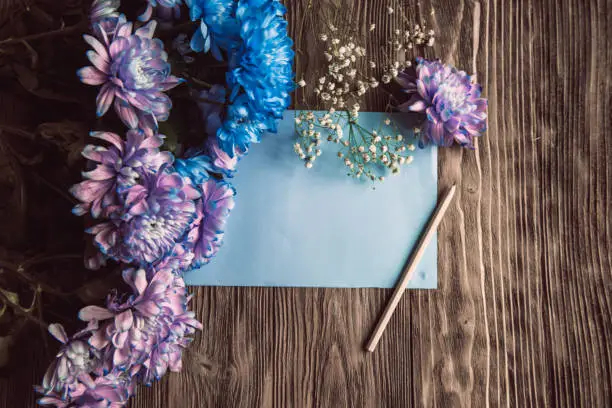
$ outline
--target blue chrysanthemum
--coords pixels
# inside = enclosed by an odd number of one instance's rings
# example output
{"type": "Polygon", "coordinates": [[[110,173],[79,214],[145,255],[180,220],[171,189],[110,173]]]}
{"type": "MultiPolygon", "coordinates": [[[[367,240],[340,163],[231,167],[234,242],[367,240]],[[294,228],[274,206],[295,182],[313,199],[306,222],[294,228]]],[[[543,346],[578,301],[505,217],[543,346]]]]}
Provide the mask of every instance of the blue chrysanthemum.
{"type": "Polygon", "coordinates": [[[283,17],[286,11],[285,7],[277,0],[239,0],[236,16],[240,24],[241,45],[230,63],[231,69],[227,76],[228,83],[231,89],[230,101],[243,91],[248,97],[250,107],[256,118],[264,123],[265,130],[276,132],[277,122],[290,104],[290,93],[295,87],[293,79],[293,63],[294,53],[292,49],[293,43],[287,33],[287,22],[283,17]]]}

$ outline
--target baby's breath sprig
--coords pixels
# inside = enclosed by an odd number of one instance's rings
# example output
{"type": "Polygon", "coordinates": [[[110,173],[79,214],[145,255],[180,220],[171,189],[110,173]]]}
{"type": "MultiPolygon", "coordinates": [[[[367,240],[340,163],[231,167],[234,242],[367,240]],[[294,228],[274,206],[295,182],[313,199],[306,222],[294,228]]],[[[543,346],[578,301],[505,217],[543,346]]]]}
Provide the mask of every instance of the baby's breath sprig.
{"type": "Polygon", "coordinates": [[[324,68],[312,84],[308,84],[302,79],[297,83],[301,88],[309,87],[315,96],[317,111],[298,111],[295,117],[296,140],[293,147],[296,154],[304,163],[306,168],[312,168],[323,151],[323,143],[333,143],[338,157],[347,166],[347,176],[374,181],[384,181],[386,173],[399,174],[403,165],[409,164],[413,161],[414,142],[420,129],[416,128],[404,135],[389,116],[374,129],[367,129],[358,123],[359,113],[365,96],[369,91],[382,88],[381,83],[388,84],[404,69],[410,67],[415,56],[411,52],[434,43],[434,32],[427,29],[424,23],[412,25],[399,5],[390,2],[387,10],[390,15],[397,9],[403,25],[401,29],[396,29],[389,40],[384,45],[387,50],[382,63],[370,58],[365,46],[367,37],[376,31],[376,24],[371,24],[365,35],[354,31],[350,24],[336,25],[334,21],[323,21],[326,29],[317,35],[318,42],[322,44],[324,68]]]}
{"type": "Polygon", "coordinates": [[[295,123],[298,139],[294,145],[294,150],[298,157],[303,160],[307,168],[312,168],[318,156],[322,154],[321,145],[324,141],[338,145],[336,156],[343,161],[347,168],[347,175],[360,179],[368,179],[372,181],[384,181],[386,174],[390,171],[393,176],[400,173],[402,165],[409,165],[413,159],[412,153],[415,149],[414,141],[418,128],[413,129],[409,135],[403,135],[398,127],[390,118],[386,118],[376,129],[367,129],[358,123],[359,113],[359,106],[354,106],[350,111],[337,111],[333,108],[326,112],[301,111],[295,115],[295,123]]]}

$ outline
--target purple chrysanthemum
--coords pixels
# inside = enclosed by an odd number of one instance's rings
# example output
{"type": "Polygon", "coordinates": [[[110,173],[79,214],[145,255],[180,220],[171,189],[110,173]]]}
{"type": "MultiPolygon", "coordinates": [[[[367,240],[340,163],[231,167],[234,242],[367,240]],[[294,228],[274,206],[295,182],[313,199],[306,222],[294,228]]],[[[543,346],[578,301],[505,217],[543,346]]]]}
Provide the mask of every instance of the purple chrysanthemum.
{"type": "MultiPolygon", "coordinates": [[[[105,375],[92,376],[86,373],[81,374],[75,382],[69,389],[62,393],[52,391],[48,392],[41,398],[37,401],[41,405],[48,405],[60,408],[82,407],[85,408],[119,408],[124,407],[127,403],[129,398],[134,394],[135,386],[135,380],[126,373],[115,370],[105,375]]],[[[38,392],[43,392],[40,388],[38,392]]]]}
{"type": "Polygon", "coordinates": [[[157,149],[164,142],[160,135],[145,136],[142,131],[132,130],[127,132],[125,141],[119,135],[109,132],[92,132],[90,136],[109,142],[109,147],[90,145],[85,146],[82,155],[96,165],[95,169],[82,174],[86,180],[72,187],[71,193],[82,202],[73,209],[74,214],[82,215],[89,210],[94,218],[101,216],[110,216],[113,212],[118,210],[121,204],[118,199],[118,193],[136,184],[142,173],[154,173],[164,164],[172,164],[173,156],[168,152],[161,152],[157,149]]]}
{"type": "Polygon", "coordinates": [[[113,31],[112,39],[108,37],[104,28],[98,26],[102,41],[88,35],[84,35],[85,40],[94,48],[87,55],[93,66],[81,68],[77,73],[83,83],[102,86],[97,98],[97,116],[105,115],[113,101],[116,112],[126,125],[132,129],[140,128],[148,132],[156,131],[157,122],[167,120],[171,106],[171,100],[164,92],[178,85],[182,80],[170,74],[170,65],[167,61],[167,55],[160,40],[152,38],[156,23],[153,21],[138,29],[132,35],[132,23],[121,19],[113,31]]]}
{"type": "Polygon", "coordinates": [[[194,201],[200,197],[200,193],[177,173],[170,171],[165,165],[156,173],[144,173],[137,184],[127,189],[121,194],[124,207],[120,217],[114,217],[89,229],[88,232],[95,236],[94,241],[103,254],[111,258],[123,262],[144,264],[156,262],[171,251],[177,241],[181,238],[196,215],[196,207],[194,201]]]}
{"type": "Polygon", "coordinates": [[[180,371],[182,351],[191,341],[190,335],[203,326],[195,319],[193,312],[186,310],[189,299],[183,280],[169,269],[157,270],[149,270],[149,277],[144,269],[127,269],[123,275],[126,282],[131,286],[135,293],[124,301],[115,297],[110,297],[105,308],[90,306],[81,310],[79,317],[83,320],[97,323],[99,327],[90,338],[90,344],[106,356],[112,368],[124,371],[148,384],[161,377],[167,370],[180,371]]]}
{"type": "Polygon", "coordinates": [[[80,376],[95,370],[101,363],[101,355],[96,349],[91,347],[88,343],[86,335],[86,331],[78,333],[70,339],[61,325],[57,324],[50,324],[48,330],[62,345],[54,361],[49,367],[43,379],[42,392],[47,393],[52,392],[56,392],[62,395],[66,394],[75,384],[80,376]]]}
{"type": "Polygon", "coordinates": [[[234,205],[234,200],[235,190],[230,184],[224,181],[219,181],[213,178],[210,178],[201,184],[202,197],[196,201],[196,208],[197,216],[191,225],[191,229],[187,237],[187,241],[191,244],[194,257],[192,267],[196,268],[209,262],[216,253],[222,244],[225,226],[227,218],[234,205]]]}
{"type": "Polygon", "coordinates": [[[441,146],[450,146],[455,142],[465,147],[474,148],[473,138],[482,134],[486,129],[487,107],[487,100],[481,97],[481,85],[472,82],[470,76],[452,66],[443,64],[439,61],[431,61],[418,57],[416,72],[406,71],[400,74],[397,78],[398,82],[411,97],[407,102],[399,106],[400,110],[426,113],[427,117],[426,127],[421,140],[421,146],[429,142],[441,146]]]}

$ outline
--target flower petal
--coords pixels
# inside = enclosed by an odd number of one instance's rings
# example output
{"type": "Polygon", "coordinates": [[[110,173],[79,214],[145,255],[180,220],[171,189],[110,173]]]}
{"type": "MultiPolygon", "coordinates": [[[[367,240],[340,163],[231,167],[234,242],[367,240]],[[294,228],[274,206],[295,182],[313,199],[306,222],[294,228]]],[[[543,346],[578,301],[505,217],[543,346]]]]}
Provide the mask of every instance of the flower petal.
{"type": "Polygon", "coordinates": [[[82,68],[77,71],[77,75],[82,82],[89,85],[100,85],[106,82],[108,78],[106,74],[91,66],[87,66],[82,68]]]}
{"type": "Polygon", "coordinates": [[[157,26],[157,22],[154,20],[152,20],[145,25],[141,27],[135,31],[135,35],[144,38],[152,39],[153,37],[154,32],[157,26]]]}
{"type": "Polygon", "coordinates": [[[112,83],[106,82],[102,87],[97,97],[96,102],[97,109],[96,113],[97,117],[102,117],[108,110],[114,98],[115,94],[112,83]]]}
{"type": "Polygon", "coordinates": [[[103,320],[108,319],[114,316],[108,309],[97,306],[91,305],[93,306],[87,306],[81,309],[78,315],[79,319],[84,321],[97,320],[103,320]]]}
{"type": "Polygon", "coordinates": [[[49,325],[48,330],[51,335],[59,341],[64,344],[66,344],[69,340],[65,330],[61,324],[54,323],[49,325]]]}
{"type": "Polygon", "coordinates": [[[122,331],[126,331],[127,330],[132,326],[133,322],[133,315],[131,310],[127,308],[127,310],[115,316],[115,324],[118,330],[122,331]]]}

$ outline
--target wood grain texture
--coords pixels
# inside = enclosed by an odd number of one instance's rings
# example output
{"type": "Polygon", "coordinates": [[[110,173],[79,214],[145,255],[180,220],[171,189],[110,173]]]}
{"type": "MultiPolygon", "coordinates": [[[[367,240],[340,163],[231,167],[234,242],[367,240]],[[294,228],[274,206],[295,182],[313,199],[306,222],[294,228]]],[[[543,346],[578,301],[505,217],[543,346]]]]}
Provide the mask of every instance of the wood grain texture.
{"type": "MultiPolygon", "coordinates": [[[[612,117],[612,2],[608,0],[421,0],[421,10],[436,9],[431,24],[439,36],[434,54],[476,73],[489,100],[489,129],[474,152],[452,149],[441,151],[439,165],[440,191],[457,182],[458,193],[439,231],[439,290],[406,292],[375,353],[365,353],[361,348],[392,290],[369,289],[194,288],[194,309],[205,327],[185,356],[183,373],[170,375],[154,387],[141,390],[131,406],[135,408],[268,407],[607,407],[612,406],[612,222],[612,164],[612,117]]],[[[290,30],[300,50],[299,69],[308,80],[316,69],[314,34],[320,21],[301,23],[306,9],[322,5],[318,0],[288,0],[290,30]]],[[[346,1],[347,15],[363,29],[373,21],[383,30],[392,30],[398,20],[382,11],[388,2],[381,0],[346,1]]],[[[14,408],[15,379],[0,384],[0,405],[14,408]]],[[[382,98],[369,98],[366,109],[382,110],[382,98]]]]}

